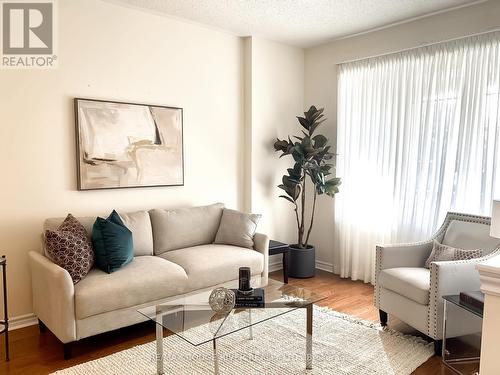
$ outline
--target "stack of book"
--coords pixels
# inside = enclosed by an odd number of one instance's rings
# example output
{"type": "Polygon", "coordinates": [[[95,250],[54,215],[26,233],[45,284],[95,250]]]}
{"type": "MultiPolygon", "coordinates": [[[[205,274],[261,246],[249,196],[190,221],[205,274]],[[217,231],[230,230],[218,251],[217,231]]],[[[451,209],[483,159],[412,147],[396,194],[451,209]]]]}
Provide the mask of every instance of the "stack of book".
{"type": "Polygon", "coordinates": [[[461,292],[459,296],[460,303],[482,314],[484,309],[484,294],[480,291],[474,291],[470,292],[461,292]]]}
{"type": "Polygon", "coordinates": [[[265,301],[264,290],[261,288],[255,288],[249,293],[244,294],[240,292],[236,289],[232,289],[236,297],[235,308],[261,308],[265,307],[265,301]]]}

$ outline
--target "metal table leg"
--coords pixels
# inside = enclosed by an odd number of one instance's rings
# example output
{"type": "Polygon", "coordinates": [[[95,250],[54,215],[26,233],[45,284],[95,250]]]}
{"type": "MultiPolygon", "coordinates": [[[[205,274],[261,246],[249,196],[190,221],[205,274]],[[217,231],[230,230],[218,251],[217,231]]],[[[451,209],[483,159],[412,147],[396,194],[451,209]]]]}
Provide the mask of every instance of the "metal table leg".
{"type": "Polygon", "coordinates": [[[249,340],[253,340],[253,334],[252,317],[252,309],[250,309],[248,310],[249,320],[249,340]]]}
{"type": "Polygon", "coordinates": [[[163,362],[164,358],[163,351],[163,333],[162,318],[163,316],[160,309],[157,309],[156,314],[156,349],[157,371],[157,375],[164,375],[163,362]]]}
{"type": "Polygon", "coordinates": [[[313,358],[312,357],[312,348],[313,314],[313,306],[312,304],[307,306],[306,311],[307,317],[307,321],[306,326],[307,324],[306,343],[306,369],[312,369],[313,358]]]}
{"type": "Polygon", "coordinates": [[[219,374],[219,363],[217,350],[216,339],[215,337],[212,341],[213,341],[213,346],[214,364],[214,374],[217,375],[219,374]]]}

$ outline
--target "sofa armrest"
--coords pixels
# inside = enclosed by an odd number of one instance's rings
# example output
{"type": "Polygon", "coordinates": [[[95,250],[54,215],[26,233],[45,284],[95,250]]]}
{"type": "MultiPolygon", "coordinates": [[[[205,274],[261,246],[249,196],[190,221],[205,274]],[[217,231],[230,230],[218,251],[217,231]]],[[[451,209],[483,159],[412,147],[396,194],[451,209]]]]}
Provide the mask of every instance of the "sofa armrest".
{"type": "Polygon", "coordinates": [[[71,342],[76,340],[76,328],[74,302],[74,285],[70,275],[66,270],[59,266],[43,255],[32,250],[29,254],[29,260],[32,278],[33,304],[34,313],[58,338],[61,342],[66,343],[71,342]]]}
{"type": "Polygon", "coordinates": [[[263,254],[264,258],[264,268],[261,277],[261,281],[263,286],[267,285],[268,281],[269,256],[269,238],[267,235],[259,233],[255,233],[253,240],[254,242],[254,250],[255,250],[263,254]]]}
{"type": "Polygon", "coordinates": [[[472,291],[480,289],[480,283],[479,274],[475,266],[486,258],[483,257],[475,259],[456,261],[446,261],[432,262],[430,266],[430,295],[428,316],[429,328],[429,335],[435,339],[441,339],[443,332],[443,296],[458,294],[463,291],[472,291]]]}

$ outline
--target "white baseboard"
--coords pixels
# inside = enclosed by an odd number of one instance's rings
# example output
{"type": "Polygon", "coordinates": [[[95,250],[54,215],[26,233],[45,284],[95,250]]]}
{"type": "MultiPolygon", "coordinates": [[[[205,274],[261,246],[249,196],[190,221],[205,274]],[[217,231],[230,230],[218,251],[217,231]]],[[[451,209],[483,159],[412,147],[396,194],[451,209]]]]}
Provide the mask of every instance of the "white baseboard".
{"type": "Polygon", "coordinates": [[[316,261],[316,268],[327,272],[333,273],[333,264],[330,263],[317,260],[316,261]]]}
{"type": "Polygon", "coordinates": [[[38,320],[36,316],[32,313],[28,314],[13,317],[9,318],[9,331],[29,326],[38,324],[38,320]]]}
{"type": "Polygon", "coordinates": [[[282,265],[282,261],[278,261],[269,264],[269,272],[273,272],[279,270],[281,270],[283,268],[282,265]]]}

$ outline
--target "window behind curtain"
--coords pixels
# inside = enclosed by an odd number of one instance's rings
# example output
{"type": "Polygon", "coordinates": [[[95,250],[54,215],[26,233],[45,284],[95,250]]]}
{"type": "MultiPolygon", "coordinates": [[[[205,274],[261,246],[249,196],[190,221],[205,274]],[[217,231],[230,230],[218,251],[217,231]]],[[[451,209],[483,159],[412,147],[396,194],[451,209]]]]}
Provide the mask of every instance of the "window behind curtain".
{"type": "Polygon", "coordinates": [[[489,215],[492,198],[500,195],[499,151],[500,99],[500,33],[491,33],[380,57],[340,65],[338,81],[338,145],[337,173],[343,180],[342,192],[336,196],[336,245],[334,260],[336,271],[344,276],[371,282],[373,275],[374,251],[376,244],[414,241],[426,238],[439,226],[448,210],[489,215]]]}

